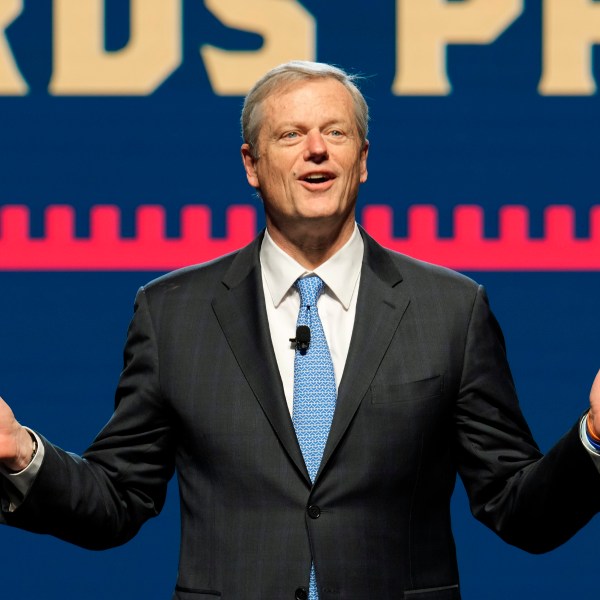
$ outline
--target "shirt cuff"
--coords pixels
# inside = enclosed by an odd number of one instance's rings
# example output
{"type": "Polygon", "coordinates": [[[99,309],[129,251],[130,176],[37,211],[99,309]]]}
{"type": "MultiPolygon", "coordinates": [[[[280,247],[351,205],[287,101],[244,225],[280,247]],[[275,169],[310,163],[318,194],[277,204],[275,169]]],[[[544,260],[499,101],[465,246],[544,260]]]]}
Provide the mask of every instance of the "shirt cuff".
{"type": "Polygon", "coordinates": [[[580,424],[580,438],[584,446],[590,455],[596,466],[600,472],[600,453],[589,441],[587,433],[587,412],[582,418],[580,424]]]}
{"type": "Polygon", "coordinates": [[[39,436],[33,431],[28,428],[24,428],[37,440],[37,451],[33,459],[26,468],[21,471],[14,473],[4,468],[0,464],[0,472],[10,484],[3,487],[8,500],[8,512],[14,512],[24,500],[30,490],[41,467],[45,452],[44,446],[39,436]]]}

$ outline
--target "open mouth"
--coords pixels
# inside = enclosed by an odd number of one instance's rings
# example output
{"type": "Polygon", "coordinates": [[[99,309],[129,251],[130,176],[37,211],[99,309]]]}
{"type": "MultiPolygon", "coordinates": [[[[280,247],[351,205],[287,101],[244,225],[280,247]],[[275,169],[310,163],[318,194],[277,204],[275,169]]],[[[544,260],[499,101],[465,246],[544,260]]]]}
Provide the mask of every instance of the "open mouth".
{"type": "Polygon", "coordinates": [[[301,180],[307,183],[312,185],[316,185],[326,183],[334,179],[334,177],[332,174],[324,173],[313,173],[302,177],[301,180]]]}

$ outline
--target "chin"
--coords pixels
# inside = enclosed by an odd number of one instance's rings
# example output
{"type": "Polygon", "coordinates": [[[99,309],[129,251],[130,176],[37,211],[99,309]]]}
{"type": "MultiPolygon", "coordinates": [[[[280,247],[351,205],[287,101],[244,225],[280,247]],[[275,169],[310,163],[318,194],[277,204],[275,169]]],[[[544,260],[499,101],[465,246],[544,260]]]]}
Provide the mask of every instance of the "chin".
{"type": "Polygon", "coordinates": [[[298,215],[307,218],[340,218],[348,213],[348,209],[340,205],[339,201],[332,201],[331,199],[315,198],[303,202],[302,205],[298,206],[298,215]]]}
{"type": "Polygon", "coordinates": [[[299,221],[305,220],[318,221],[322,221],[339,220],[343,218],[343,214],[339,211],[333,210],[328,210],[308,209],[303,211],[299,212],[297,217],[299,221]]]}

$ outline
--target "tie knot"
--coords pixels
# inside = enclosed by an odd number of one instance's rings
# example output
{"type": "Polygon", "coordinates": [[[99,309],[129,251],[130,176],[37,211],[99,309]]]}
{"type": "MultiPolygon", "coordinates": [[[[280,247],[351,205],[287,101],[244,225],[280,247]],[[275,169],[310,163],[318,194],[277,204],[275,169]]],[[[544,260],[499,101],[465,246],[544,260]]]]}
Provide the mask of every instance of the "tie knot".
{"type": "Polygon", "coordinates": [[[299,291],[301,298],[301,307],[312,306],[316,306],[317,300],[324,286],[323,280],[319,277],[315,275],[312,275],[307,277],[297,279],[294,285],[296,286],[299,291]]]}

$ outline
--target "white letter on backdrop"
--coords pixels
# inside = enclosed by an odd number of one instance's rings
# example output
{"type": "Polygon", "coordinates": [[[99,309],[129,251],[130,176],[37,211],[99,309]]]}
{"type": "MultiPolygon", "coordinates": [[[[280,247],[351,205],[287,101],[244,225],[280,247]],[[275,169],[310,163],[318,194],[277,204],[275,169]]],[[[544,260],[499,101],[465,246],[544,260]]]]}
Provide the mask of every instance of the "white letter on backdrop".
{"type": "Polygon", "coordinates": [[[543,6],[543,70],[539,88],[540,93],[544,95],[593,95],[597,89],[592,70],[592,45],[600,43],[600,4],[589,0],[545,0],[543,6]]]}
{"type": "Polygon", "coordinates": [[[523,12],[523,0],[464,0],[460,2],[448,2],[444,0],[397,0],[397,42],[396,75],[392,90],[395,95],[448,95],[452,89],[446,73],[446,46],[452,44],[490,44],[523,12]]]}
{"type": "MultiPolygon", "coordinates": [[[[5,35],[0,35],[0,95],[25,95],[28,91],[28,86],[21,75],[18,67],[16,64],[8,42],[5,35]]],[[[20,15],[23,9],[23,0],[3,0],[0,4],[0,32],[4,32],[9,25],[20,15]]]]}
{"type": "Polygon", "coordinates": [[[205,0],[205,5],[226,26],[260,34],[264,40],[262,48],[255,51],[229,51],[209,45],[202,46],[200,51],[214,92],[219,95],[245,95],[256,81],[268,70],[279,64],[293,59],[314,60],[316,55],[316,23],[314,18],[297,0],[205,0]]]}
{"type": "Polygon", "coordinates": [[[54,71],[49,88],[51,93],[57,95],[148,95],[158,88],[182,62],[182,0],[130,0],[130,39],[126,46],[118,51],[106,52],[104,41],[104,0],[54,0],[54,71]]]}

